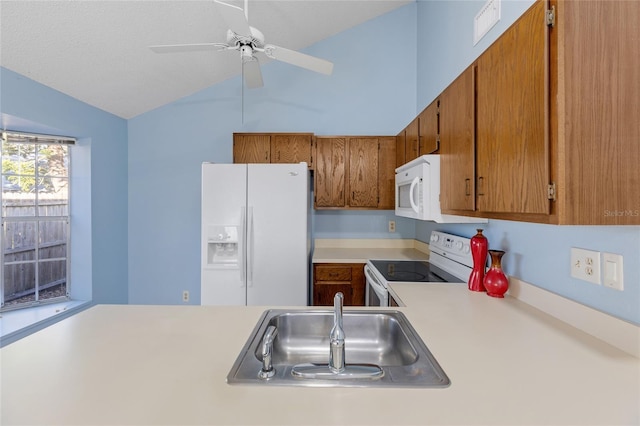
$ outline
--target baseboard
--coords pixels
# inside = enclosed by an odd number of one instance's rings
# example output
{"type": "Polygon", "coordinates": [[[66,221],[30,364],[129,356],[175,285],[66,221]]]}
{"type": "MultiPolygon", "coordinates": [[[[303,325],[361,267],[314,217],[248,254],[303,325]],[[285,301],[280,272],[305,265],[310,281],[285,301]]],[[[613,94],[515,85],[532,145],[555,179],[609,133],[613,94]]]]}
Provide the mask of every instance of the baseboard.
{"type": "Polygon", "coordinates": [[[509,277],[509,295],[542,311],[622,350],[640,359],[640,326],[634,324],[581,304],[520,280],[514,277],[509,277]]]}

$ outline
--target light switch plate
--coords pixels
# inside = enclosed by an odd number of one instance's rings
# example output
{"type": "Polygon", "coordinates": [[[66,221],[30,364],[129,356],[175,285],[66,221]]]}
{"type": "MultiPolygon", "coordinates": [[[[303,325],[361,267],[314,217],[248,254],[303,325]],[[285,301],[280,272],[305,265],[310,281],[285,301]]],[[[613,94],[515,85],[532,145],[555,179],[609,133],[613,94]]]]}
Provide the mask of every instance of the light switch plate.
{"type": "Polygon", "coordinates": [[[571,276],[575,278],[595,284],[601,284],[600,277],[601,268],[600,267],[600,252],[587,250],[578,248],[571,248],[571,276]]]}
{"type": "Polygon", "coordinates": [[[608,253],[603,253],[603,282],[605,286],[618,290],[623,291],[624,287],[623,284],[623,255],[608,253]]]}

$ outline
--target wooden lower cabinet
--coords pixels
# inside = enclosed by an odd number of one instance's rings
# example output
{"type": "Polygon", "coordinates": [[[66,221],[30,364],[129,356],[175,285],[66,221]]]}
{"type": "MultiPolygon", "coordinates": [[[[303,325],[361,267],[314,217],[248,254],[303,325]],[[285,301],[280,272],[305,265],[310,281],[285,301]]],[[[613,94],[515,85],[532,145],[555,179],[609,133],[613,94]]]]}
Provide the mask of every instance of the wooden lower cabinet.
{"type": "Polygon", "coordinates": [[[389,297],[389,306],[392,307],[400,307],[400,305],[396,299],[390,294],[389,297]]]}
{"type": "Polygon", "coordinates": [[[335,294],[338,292],[342,292],[344,296],[344,306],[365,306],[365,290],[364,263],[316,263],[313,267],[313,306],[332,306],[335,294]]]}

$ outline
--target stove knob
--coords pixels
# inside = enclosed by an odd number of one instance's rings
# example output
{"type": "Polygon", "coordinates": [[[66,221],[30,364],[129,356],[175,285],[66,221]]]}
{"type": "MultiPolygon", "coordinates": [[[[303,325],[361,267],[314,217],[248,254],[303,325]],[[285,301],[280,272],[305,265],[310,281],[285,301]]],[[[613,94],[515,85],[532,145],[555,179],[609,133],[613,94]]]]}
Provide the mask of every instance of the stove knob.
{"type": "Polygon", "coordinates": [[[439,240],[439,236],[435,234],[432,234],[430,239],[432,243],[433,242],[437,242],[439,240]]]}
{"type": "Polygon", "coordinates": [[[456,243],[456,247],[458,250],[462,250],[463,246],[463,243],[461,241],[457,241],[456,243]]]}
{"type": "Polygon", "coordinates": [[[468,253],[470,252],[470,248],[469,244],[465,244],[463,249],[464,253],[468,253]]]}

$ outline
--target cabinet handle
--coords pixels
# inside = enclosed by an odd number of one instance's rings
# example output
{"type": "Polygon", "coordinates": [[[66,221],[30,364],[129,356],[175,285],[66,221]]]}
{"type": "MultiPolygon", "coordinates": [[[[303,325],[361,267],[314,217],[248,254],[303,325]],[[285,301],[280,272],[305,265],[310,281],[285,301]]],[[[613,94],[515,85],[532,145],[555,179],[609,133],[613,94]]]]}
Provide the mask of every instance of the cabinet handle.
{"type": "Polygon", "coordinates": [[[470,196],[470,179],[468,178],[466,179],[465,180],[465,194],[466,196],[470,196]]]}
{"type": "Polygon", "coordinates": [[[480,196],[484,196],[483,187],[484,178],[482,177],[478,177],[478,188],[477,195],[480,196]]]}
{"type": "Polygon", "coordinates": [[[280,151],[277,151],[277,161],[280,161],[280,151]]]}
{"type": "Polygon", "coordinates": [[[265,161],[269,160],[268,159],[269,153],[268,151],[265,151],[265,161]]]}

